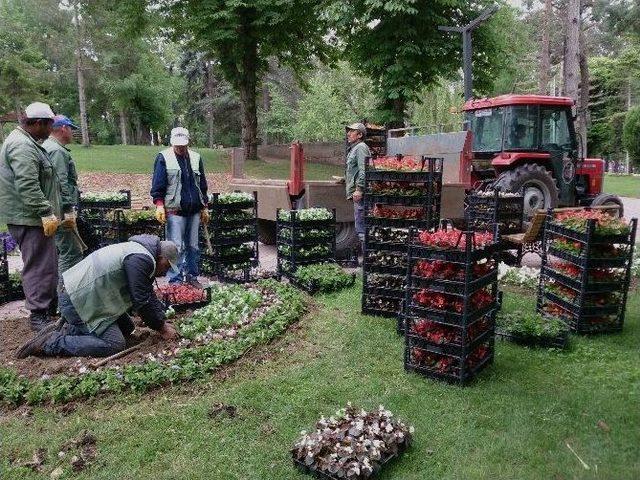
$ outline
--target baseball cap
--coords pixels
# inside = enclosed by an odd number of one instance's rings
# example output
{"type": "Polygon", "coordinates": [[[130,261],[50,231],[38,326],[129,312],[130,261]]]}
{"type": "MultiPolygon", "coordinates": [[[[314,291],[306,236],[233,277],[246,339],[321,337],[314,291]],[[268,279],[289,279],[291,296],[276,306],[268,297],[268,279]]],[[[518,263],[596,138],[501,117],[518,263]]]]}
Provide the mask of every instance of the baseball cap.
{"type": "Polygon", "coordinates": [[[366,128],[364,124],[359,122],[357,123],[353,123],[347,126],[346,129],[349,130],[356,130],[360,132],[364,135],[366,134],[366,128]]]}
{"type": "Polygon", "coordinates": [[[173,146],[184,146],[188,145],[190,138],[189,132],[186,128],[182,127],[176,127],[171,130],[170,143],[173,146]]]}
{"type": "Polygon", "coordinates": [[[168,260],[172,268],[177,269],[178,255],[178,250],[175,244],[171,241],[160,241],[160,255],[168,260]]]}
{"type": "Polygon", "coordinates": [[[69,118],[63,115],[55,115],[54,120],[53,127],[69,126],[70,128],[74,130],[78,130],[80,128],[72,122],[69,118]]]}
{"type": "Polygon", "coordinates": [[[54,114],[49,105],[41,102],[33,102],[25,108],[25,117],[29,119],[54,119],[54,114]]]}

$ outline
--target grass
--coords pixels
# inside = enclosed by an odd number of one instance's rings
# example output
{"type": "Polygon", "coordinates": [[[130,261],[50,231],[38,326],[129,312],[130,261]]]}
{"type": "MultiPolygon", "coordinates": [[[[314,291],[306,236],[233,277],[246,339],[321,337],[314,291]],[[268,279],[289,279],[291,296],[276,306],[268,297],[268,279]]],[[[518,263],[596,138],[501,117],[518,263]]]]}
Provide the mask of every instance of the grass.
{"type": "MultiPolygon", "coordinates": [[[[330,414],[348,401],[368,409],[381,403],[415,427],[415,443],[410,451],[381,474],[380,479],[584,479],[599,478],[632,479],[640,477],[640,348],[640,291],[636,290],[630,298],[627,322],[622,334],[591,337],[572,337],[572,349],[567,352],[528,349],[499,341],[495,363],[470,386],[463,389],[404,373],[402,366],[403,341],[395,334],[395,321],[357,314],[361,293],[358,286],[339,293],[320,297],[318,307],[302,321],[298,332],[291,332],[266,351],[255,352],[228,372],[228,378],[190,386],[166,388],[148,396],[125,394],[79,404],[70,415],[48,408],[34,408],[32,416],[6,415],[1,418],[0,470],[5,472],[3,478],[42,478],[27,469],[8,469],[8,455],[29,459],[36,448],[47,447],[48,459],[44,475],[63,463],[69,474],[68,460],[57,460],[59,446],[89,428],[98,438],[98,460],[94,466],[73,478],[127,478],[306,479],[291,467],[288,450],[301,430],[310,428],[321,414],[330,414]],[[237,406],[238,417],[209,418],[208,411],[218,402],[237,406]],[[566,446],[567,442],[590,467],[587,471],[566,446]],[[611,428],[608,432],[596,426],[601,419],[611,428]]],[[[518,291],[505,294],[505,310],[533,309],[535,299],[518,291]]]]}
{"type": "MultiPolygon", "coordinates": [[[[124,146],[120,145],[106,146],[94,146],[87,148],[75,144],[70,146],[75,161],[80,172],[138,173],[146,173],[151,174],[156,156],[165,147],[145,146],[124,146]]],[[[271,161],[267,162],[259,160],[245,163],[245,172],[248,177],[259,178],[285,179],[289,177],[289,161],[271,161]]],[[[229,152],[205,148],[198,148],[197,150],[204,160],[206,173],[226,173],[231,171],[229,152]]],[[[310,180],[328,180],[333,175],[343,175],[344,171],[341,166],[314,164],[310,163],[305,166],[306,178],[310,180]]]]}
{"type": "Polygon", "coordinates": [[[640,198],[640,177],[611,175],[605,174],[604,181],[604,192],[626,197],[640,198]]]}

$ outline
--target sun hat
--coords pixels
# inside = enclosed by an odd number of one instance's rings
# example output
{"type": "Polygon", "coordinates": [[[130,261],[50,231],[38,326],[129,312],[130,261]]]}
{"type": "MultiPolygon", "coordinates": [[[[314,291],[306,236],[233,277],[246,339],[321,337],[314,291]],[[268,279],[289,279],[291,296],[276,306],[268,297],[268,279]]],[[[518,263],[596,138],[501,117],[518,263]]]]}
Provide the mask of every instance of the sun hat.
{"type": "Polygon", "coordinates": [[[170,145],[175,146],[185,146],[189,144],[190,137],[189,132],[186,128],[182,127],[176,127],[171,130],[170,145]]]}

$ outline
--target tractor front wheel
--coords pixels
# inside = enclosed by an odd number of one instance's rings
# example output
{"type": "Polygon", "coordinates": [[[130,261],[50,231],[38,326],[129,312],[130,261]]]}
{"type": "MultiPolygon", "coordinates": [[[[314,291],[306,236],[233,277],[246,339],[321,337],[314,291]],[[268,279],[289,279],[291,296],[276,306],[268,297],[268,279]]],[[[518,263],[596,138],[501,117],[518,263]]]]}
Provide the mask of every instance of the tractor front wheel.
{"type": "Polygon", "coordinates": [[[503,191],[510,192],[518,192],[522,190],[524,193],[524,216],[527,221],[533,216],[536,210],[543,209],[554,208],[558,205],[559,191],[554,178],[543,166],[535,164],[524,164],[512,170],[504,172],[499,176],[494,185],[503,191]]]}
{"type": "Polygon", "coordinates": [[[591,206],[603,206],[618,207],[615,216],[619,217],[619,218],[623,217],[624,212],[624,208],[622,200],[617,196],[609,194],[604,193],[600,193],[591,201],[591,206]]]}

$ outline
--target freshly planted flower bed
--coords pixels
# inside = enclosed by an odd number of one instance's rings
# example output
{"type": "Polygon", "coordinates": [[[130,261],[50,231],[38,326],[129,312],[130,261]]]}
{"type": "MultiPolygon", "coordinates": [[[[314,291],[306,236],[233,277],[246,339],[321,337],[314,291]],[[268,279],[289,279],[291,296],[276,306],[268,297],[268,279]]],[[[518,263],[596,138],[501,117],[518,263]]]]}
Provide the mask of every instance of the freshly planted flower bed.
{"type": "Polygon", "coordinates": [[[383,466],[403,453],[411,443],[414,429],[397,419],[381,405],[377,410],[369,411],[359,410],[349,404],[345,408],[340,410],[327,420],[324,416],[316,423],[314,432],[308,433],[304,430],[291,451],[294,464],[305,473],[310,473],[319,478],[331,480],[339,479],[362,480],[370,478],[380,471],[383,466]]]}
{"type": "Polygon", "coordinates": [[[352,286],[355,281],[355,274],[348,274],[338,265],[330,263],[302,266],[298,268],[290,279],[293,284],[311,294],[337,291],[352,286]]]}
{"type": "Polygon", "coordinates": [[[596,333],[620,331],[623,327],[627,296],[630,283],[637,219],[628,222],[598,211],[584,210],[558,213],[555,217],[548,216],[543,243],[544,247],[538,295],[537,312],[559,318],[566,322],[572,330],[581,333],[596,333]]]}
{"type": "Polygon", "coordinates": [[[525,312],[518,311],[508,314],[499,314],[496,323],[496,331],[497,335],[505,339],[522,345],[564,349],[568,344],[568,339],[569,329],[566,323],[556,318],[525,312]]]}
{"type": "Polygon", "coordinates": [[[266,343],[282,334],[290,324],[299,319],[305,310],[302,294],[293,287],[267,279],[251,287],[241,286],[219,286],[212,289],[210,304],[188,316],[178,319],[176,324],[183,337],[176,345],[160,344],[157,351],[144,362],[113,367],[104,367],[76,375],[61,375],[43,379],[29,379],[19,376],[9,368],[0,369],[0,403],[16,405],[22,403],[36,404],[47,403],[57,403],[109,393],[125,391],[143,392],[156,387],[202,378],[220,366],[234,361],[254,346],[266,343]]]}

